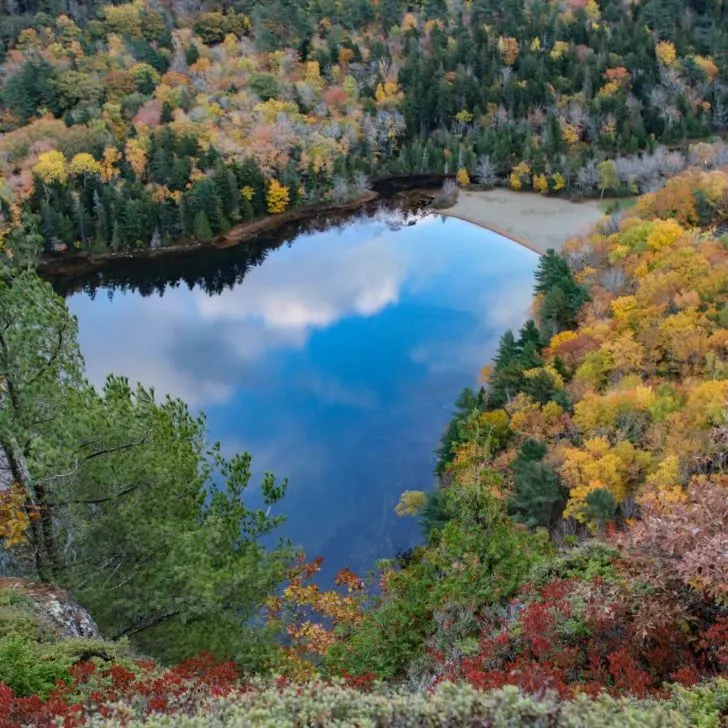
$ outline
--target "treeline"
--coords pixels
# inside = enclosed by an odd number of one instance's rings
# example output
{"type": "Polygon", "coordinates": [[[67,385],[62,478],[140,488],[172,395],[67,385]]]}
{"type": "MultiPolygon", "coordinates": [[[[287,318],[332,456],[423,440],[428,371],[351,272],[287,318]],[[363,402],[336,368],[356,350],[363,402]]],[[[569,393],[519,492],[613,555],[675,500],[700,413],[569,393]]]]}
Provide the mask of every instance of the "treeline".
{"type": "MultiPolygon", "coordinates": [[[[252,220],[267,213],[266,198],[271,187],[253,159],[228,163],[212,148],[203,151],[195,136],[176,137],[169,127],[149,135],[148,150],[127,148],[126,158],[109,146],[98,151],[99,163],[91,153],[81,153],[68,160],[59,151],[44,154],[35,169],[36,181],[30,206],[40,214],[44,236],[58,246],[116,250],[137,248],[152,249],[190,238],[205,242],[228,231],[233,224],[252,220]],[[193,164],[208,169],[209,174],[193,176],[193,164]]],[[[297,204],[298,194],[289,195],[289,203],[297,204]]]]}
{"type": "Polygon", "coordinates": [[[727,158],[723,146],[694,144],[728,128],[727,39],[725,7],[714,3],[650,0],[625,7],[615,0],[528,5],[516,0],[503,4],[478,0],[460,6],[434,0],[406,3],[400,0],[234,2],[223,7],[193,3],[150,3],[65,5],[8,1],[0,25],[3,88],[0,97],[0,206],[7,229],[25,208],[41,215],[48,249],[115,249],[152,248],[185,238],[207,241],[236,224],[302,204],[346,200],[364,191],[374,176],[430,171],[457,176],[460,183],[502,184],[549,194],[634,194],[654,189],[688,164],[719,168],[727,158]]]}

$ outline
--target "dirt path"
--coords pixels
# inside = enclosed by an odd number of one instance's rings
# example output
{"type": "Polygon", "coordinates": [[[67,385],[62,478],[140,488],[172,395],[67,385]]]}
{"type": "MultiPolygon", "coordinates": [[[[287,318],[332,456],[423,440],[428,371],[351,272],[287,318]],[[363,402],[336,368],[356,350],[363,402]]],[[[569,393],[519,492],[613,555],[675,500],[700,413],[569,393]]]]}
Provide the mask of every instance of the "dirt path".
{"type": "Polygon", "coordinates": [[[563,199],[499,189],[484,191],[462,191],[455,206],[442,210],[432,213],[461,219],[497,232],[539,253],[543,253],[550,248],[560,250],[568,239],[588,231],[604,214],[595,199],[576,203],[563,199]]]}

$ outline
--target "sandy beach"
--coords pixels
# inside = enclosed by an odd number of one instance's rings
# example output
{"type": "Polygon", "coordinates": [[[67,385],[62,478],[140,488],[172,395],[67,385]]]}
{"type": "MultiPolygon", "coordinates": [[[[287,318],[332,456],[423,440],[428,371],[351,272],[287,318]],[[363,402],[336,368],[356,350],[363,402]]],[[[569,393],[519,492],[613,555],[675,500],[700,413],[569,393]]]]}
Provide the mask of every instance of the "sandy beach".
{"type": "Polygon", "coordinates": [[[543,253],[550,248],[560,250],[568,239],[586,232],[604,215],[597,200],[588,200],[577,203],[558,198],[546,197],[536,194],[497,189],[485,191],[461,191],[457,203],[448,209],[434,211],[435,214],[458,218],[495,231],[539,253],[543,253]]]}

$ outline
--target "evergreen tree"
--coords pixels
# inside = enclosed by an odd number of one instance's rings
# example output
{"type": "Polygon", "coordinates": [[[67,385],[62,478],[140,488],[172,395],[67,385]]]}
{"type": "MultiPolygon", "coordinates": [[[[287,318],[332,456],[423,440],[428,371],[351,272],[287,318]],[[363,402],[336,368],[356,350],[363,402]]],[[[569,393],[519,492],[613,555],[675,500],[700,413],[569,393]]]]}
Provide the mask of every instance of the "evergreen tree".
{"type": "Polygon", "coordinates": [[[541,462],[547,451],[545,443],[527,438],[522,444],[510,468],[514,486],[514,492],[508,503],[509,511],[518,519],[533,527],[552,527],[558,520],[564,508],[568,494],[553,468],[541,462]]]}
{"type": "Polygon", "coordinates": [[[212,241],[213,237],[212,229],[211,229],[209,221],[204,211],[200,210],[195,216],[193,224],[193,234],[198,240],[204,243],[208,243],[212,241]]]}
{"type": "Polygon", "coordinates": [[[4,81],[2,89],[2,100],[6,107],[24,123],[37,114],[39,109],[46,108],[56,114],[60,112],[58,96],[54,83],[56,72],[55,68],[46,61],[42,59],[25,62],[19,70],[4,81]]]}
{"type": "Polygon", "coordinates": [[[605,528],[607,524],[614,521],[616,517],[618,503],[609,489],[599,488],[587,494],[585,501],[584,513],[588,520],[596,523],[601,531],[605,528]]]}
{"type": "Polygon", "coordinates": [[[29,522],[27,555],[37,578],[67,587],[93,614],[105,634],[113,639],[128,637],[140,652],[173,662],[204,649],[251,667],[259,666],[265,647],[252,622],[290,562],[291,552],[284,546],[269,550],[259,543],[281,523],[282,517],[268,513],[284,494],[287,485],[266,474],[261,483],[261,511],[247,508],[242,498],[251,476],[251,456],[244,454],[225,459],[218,446],[206,443],[204,417],[194,417],[181,401],[170,399],[158,403],[150,390],[132,388],[125,379],[110,377],[100,393],[84,379],[75,321],[60,298],[33,273],[3,268],[0,279],[0,370],[10,396],[0,397],[0,454],[37,517],[29,522]]]}
{"type": "Polygon", "coordinates": [[[507,371],[513,367],[518,361],[520,350],[512,330],[509,329],[501,336],[494,359],[494,369],[496,373],[507,371]]]}
{"type": "Polygon", "coordinates": [[[540,260],[536,275],[535,292],[542,296],[539,312],[539,321],[543,329],[550,337],[564,329],[576,326],[576,316],[581,306],[590,299],[587,290],[576,282],[566,261],[553,250],[549,250],[540,260]]]}
{"type": "Polygon", "coordinates": [[[450,421],[436,451],[437,459],[435,472],[439,476],[443,475],[448,464],[453,460],[453,449],[460,437],[460,424],[474,411],[479,409],[482,405],[482,397],[480,393],[474,391],[470,388],[465,388],[458,397],[455,403],[455,408],[450,421]]]}

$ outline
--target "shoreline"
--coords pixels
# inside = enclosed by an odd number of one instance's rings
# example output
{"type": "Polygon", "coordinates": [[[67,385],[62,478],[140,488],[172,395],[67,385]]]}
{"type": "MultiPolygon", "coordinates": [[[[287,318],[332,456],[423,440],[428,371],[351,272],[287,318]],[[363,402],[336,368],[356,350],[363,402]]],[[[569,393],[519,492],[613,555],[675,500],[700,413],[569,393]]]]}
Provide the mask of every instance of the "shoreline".
{"type": "Polygon", "coordinates": [[[496,188],[488,190],[461,190],[455,204],[448,208],[432,210],[431,214],[459,219],[496,233],[538,254],[544,254],[550,247],[559,252],[567,241],[586,232],[604,216],[599,200],[592,199],[576,202],[557,197],[548,197],[530,192],[517,192],[505,189],[496,188]]]}
{"type": "Polygon", "coordinates": [[[457,214],[450,212],[448,208],[437,210],[433,209],[430,214],[457,219],[495,233],[539,255],[544,254],[536,245],[524,238],[515,236],[516,235],[492,224],[487,224],[473,217],[457,214]]]}
{"type": "MultiPolygon", "coordinates": [[[[179,258],[234,248],[263,236],[285,235],[286,230],[322,218],[332,219],[349,217],[372,206],[401,198],[406,206],[408,202],[427,207],[437,192],[440,180],[431,175],[416,175],[408,177],[384,179],[374,183],[374,188],[344,203],[318,203],[289,210],[282,213],[235,225],[226,233],[205,244],[193,240],[153,250],[149,249],[99,252],[81,251],[62,254],[44,254],[38,265],[38,274],[47,279],[89,275],[119,263],[179,258]]],[[[575,202],[559,197],[547,197],[534,193],[495,188],[487,190],[461,190],[456,203],[448,208],[439,209],[429,208],[428,214],[456,218],[500,235],[538,254],[544,254],[549,247],[560,251],[566,241],[588,231],[603,215],[598,199],[575,202]]]]}
{"type": "Polygon", "coordinates": [[[277,215],[268,215],[259,219],[234,225],[226,234],[217,237],[208,244],[192,240],[187,242],[156,249],[126,250],[122,252],[110,251],[99,252],[83,251],[61,254],[44,254],[38,264],[38,272],[40,276],[75,275],[83,275],[102,268],[117,261],[157,259],[163,257],[194,255],[203,251],[227,249],[251,240],[259,235],[273,232],[288,225],[307,221],[322,215],[327,216],[345,215],[356,212],[381,199],[381,195],[375,191],[370,191],[347,202],[339,204],[313,205],[294,208],[277,215]]]}

